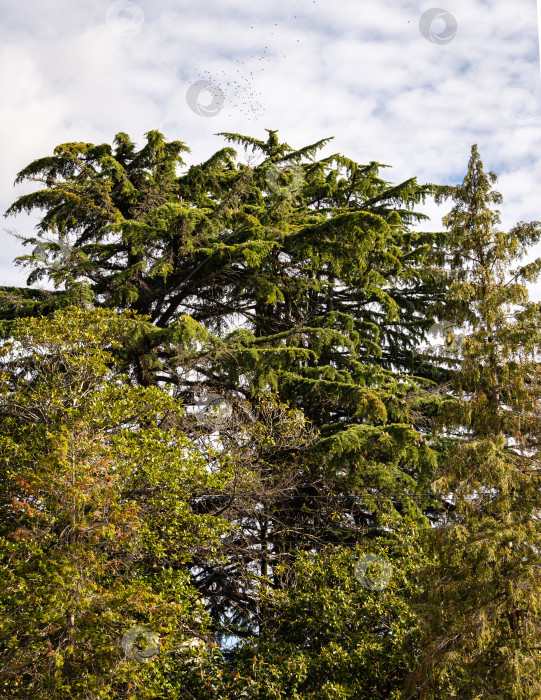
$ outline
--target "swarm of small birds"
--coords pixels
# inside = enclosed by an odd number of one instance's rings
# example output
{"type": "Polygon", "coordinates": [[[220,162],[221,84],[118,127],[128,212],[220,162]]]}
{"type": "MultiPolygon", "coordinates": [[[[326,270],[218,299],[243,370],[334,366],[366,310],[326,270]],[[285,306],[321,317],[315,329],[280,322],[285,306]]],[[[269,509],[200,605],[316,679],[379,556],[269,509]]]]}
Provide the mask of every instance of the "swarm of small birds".
{"type": "MultiPolygon", "coordinates": [[[[263,116],[264,110],[261,100],[261,93],[254,88],[254,76],[256,71],[264,71],[266,63],[270,62],[271,58],[268,54],[269,47],[265,45],[261,54],[256,52],[244,60],[236,59],[236,69],[233,73],[222,70],[218,73],[212,73],[207,70],[195,69],[199,80],[204,80],[211,84],[219,87],[225,98],[224,105],[230,110],[227,116],[232,116],[233,112],[239,111],[250,120],[255,121],[263,116]]],[[[272,31],[269,36],[274,36],[276,32],[272,31]]],[[[251,25],[250,30],[256,28],[251,25]]],[[[274,28],[280,25],[275,23],[274,28]]],[[[301,43],[299,38],[296,43],[301,43]]],[[[285,59],[287,54],[282,54],[285,59]]],[[[296,14],[293,19],[297,19],[296,14]]]]}
{"type": "Polygon", "coordinates": [[[222,70],[217,74],[213,74],[208,71],[198,71],[199,79],[206,80],[220,87],[225,96],[225,102],[232,110],[239,111],[253,122],[263,116],[264,109],[260,100],[262,94],[254,88],[253,84],[255,71],[264,71],[265,63],[270,62],[271,58],[267,54],[269,46],[265,46],[261,55],[252,54],[249,59],[242,60],[236,59],[236,71],[234,76],[222,70]]]}

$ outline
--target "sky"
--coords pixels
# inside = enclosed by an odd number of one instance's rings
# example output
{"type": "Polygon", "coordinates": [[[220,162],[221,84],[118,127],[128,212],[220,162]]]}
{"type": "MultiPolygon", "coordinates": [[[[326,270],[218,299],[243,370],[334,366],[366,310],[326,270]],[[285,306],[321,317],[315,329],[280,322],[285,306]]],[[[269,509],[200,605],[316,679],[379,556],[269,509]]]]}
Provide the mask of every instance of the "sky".
{"type": "MultiPolygon", "coordinates": [[[[338,152],[362,164],[375,160],[388,166],[379,175],[394,184],[415,176],[419,183],[456,184],[465,176],[472,145],[477,144],[484,167],[499,176],[495,187],[503,196],[500,227],[506,231],[519,221],[541,220],[541,74],[538,11],[536,0],[440,0],[416,3],[405,0],[221,0],[149,0],[104,2],[93,0],[20,0],[0,5],[0,136],[3,162],[0,172],[0,209],[3,213],[18,196],[33,189],[32,184],[12,185],[19,170],[35,159],[52,154],[55,145],[72,141],[110,144],[119,131],[127,132],[141,147],[146,132],[155,128],[191,147],[185,163],[200,163],[226,144],[218,132],[231,131],[265,140],[268,129],[277,129],[280,140],[297,149],[326,137],[335,137],[320,153],[320,158],[338,152]]],[[[0,284],[25,286],[28,271],[13,264],[14,257],[30,251],[8,232],[31,236],[38,216],[16,216],[0,221],[0,284]]],[[[453,203],[449,200],[438,207],[430,200],[417,208],[431,218],[414,228],[437,231],[453,203]]],[[[541,283],[532,288],[532,298],[541,299],[541,283]]],[[[541,245],[529,257],[541,256],[541,245]]]]}

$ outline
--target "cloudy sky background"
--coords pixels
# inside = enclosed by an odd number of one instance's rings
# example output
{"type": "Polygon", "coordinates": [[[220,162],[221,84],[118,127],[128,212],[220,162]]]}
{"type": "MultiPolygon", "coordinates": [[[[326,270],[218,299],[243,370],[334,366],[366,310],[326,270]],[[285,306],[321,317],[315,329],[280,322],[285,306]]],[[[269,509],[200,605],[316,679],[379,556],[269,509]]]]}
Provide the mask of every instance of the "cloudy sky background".
{"type": "MultiPolygon", "coordinates": [[[[17,172],[34,159],[51,154],[55,146],[68,141],[111,142],[115,134],[124,130],[142,146],[144,132],[158,128],[170,139],[181,139],[192,149],[186,163],[200,163],[225,144],[216,132],[231,131],[266,139],[265,128],[278,130],[280,139],[297,148],[333,135],[334,139],[320,154],[339,152],[363,164],[372,160],[391,165],[379,174],[394,184],[414,176],[422,183],[454,184],[463,180],[472,144],[477,143],[485,168],[498,174],[497,190],[502,193],[501,218],[505,231],[519,221],[541,220],[541,81],[537,3],[533,0],[442,0],[431,13],[435,0],[420,3],[403,0],[239,0],[148,0],[107,2],[84,0],[20,0],[0,6],[0,133],[3,163],[0,173],[0,208],[2,212],[30,185],[12,186],[17,172]],[[218,87],[202,92],[190,107],[186,97],[191,84],[204,79],[218,87]],[[206,108],[216,113],[206,117],[206,108]]],[[[27,251],[5,229],[31,236],[36,218],[20,216],[1,221],[0,284],[24,285],[28,273],[13,264],[13,257],[27,251]]],[[[441,219],[452,203],[436,207],[432,201],[419,209],[432,217],[418,228],[441,231],[441,219]]],[[[534,298],[541,299],[540,284],[533,291],[534,298]]]]}

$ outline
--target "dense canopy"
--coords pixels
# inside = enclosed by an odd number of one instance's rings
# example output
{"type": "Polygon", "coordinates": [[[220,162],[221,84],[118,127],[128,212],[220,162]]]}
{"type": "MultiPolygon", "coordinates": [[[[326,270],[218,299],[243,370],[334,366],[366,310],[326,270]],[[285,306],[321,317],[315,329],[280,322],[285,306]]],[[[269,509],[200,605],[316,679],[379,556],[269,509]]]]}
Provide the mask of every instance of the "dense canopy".
{"type": "Polygon", "coordinates": [[[67,143],[21,170],[16,180],[38,183],[36,191],[18,198],[7,212],[40,211],[32,252],[18,260],[31,268],[27,288],[0,287],[4,383],[0,417],[8,457],[3,458],[0,535],[7,544],[3,563],[9,616],[27,595],[40,610],[30,637],[11,622],[0,629],[0,645],[9,657],[0,677],[4,690],[27,667],[12,697],[128,697],[292,698],[535,697],[541,688],[541,665],[535,640],[539,633],[538,345],[539,305],[529,301],[525,283],[537,280],[539,261],[511,269],[541,237],[541,223],[518,224],[508,233],[498,232],[494,173],[485,174],[475,145],[462,186],[419,185],[414,177],[396,186],[379,177],[380,163],[359,164],[339,154],[317,159],[330,138],[295,150],[270,130],[266,141],[227,132],[225,140],[243,148],[243,159],[229,146],[195,167],[183,164],[186,145],[152,130],[141,150],[122,132],[110,144],[67,143]],[[161,652],[146,664],[112,653],[125,616],[159,634],[161,652]],[[53,581],[61,581],[58,596],[72,599],[76,561],[93,593],[60,621],[51,613],[53,581]],[[426,216],[414,210],[427,196],[455,201],[442,233],[412,230],[426,216]],[[34,592],[28,582],[53,551],[58,570],[34,592]],[[75,512],[55,485],[71,473],[75,512]],[[108,511],[107,525],[95,525],[106,540],[88,540],[89,512],[100,524],[108,511]],[[111,588],[114,567],[130,567],[130,580],[111,588]],[[144,603],[125,607],[136,586],[145,586],[144,603]],[[100,636],[87,621],[108,618],[107,636],[100,636]],[[116,549],[106,539],[130,522],[116,549]],[[44,278],[54,281],[54,292],[31,287],[44,278]],[[176,617],[165,623],[166,605],[176,605],[176,617]],[[68,525],[70,512],[86,525],[68,525]],[[26,352],[11,357],[13,342],[26,352]],[[88,465],[103,465],[98,479],[88,465]],[[57,411],[71,405],[69,417],[57,411]]]}

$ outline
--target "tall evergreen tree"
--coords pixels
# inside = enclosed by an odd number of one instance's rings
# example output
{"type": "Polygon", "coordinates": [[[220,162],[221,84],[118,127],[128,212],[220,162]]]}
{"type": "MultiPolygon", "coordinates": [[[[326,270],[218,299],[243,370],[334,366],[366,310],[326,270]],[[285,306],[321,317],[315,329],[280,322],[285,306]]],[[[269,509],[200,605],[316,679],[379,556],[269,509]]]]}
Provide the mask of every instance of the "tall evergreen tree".
{"type": "Polygon", "coordinates": [[[425,572],[423,596],[416,602],[425,626],[421,666],[411,679],[411,687],[421,686],[420,697],[508,698],[523,699],[541,696],[541,559],[539,437],[541,432],[540,305],[529,300],[526,283],[537,281],[541,267],[541,259],[512,268],[541,237],[541,222],[519,223],[506,233],[498,231],[499,211],[492,211],[491,205],[502,201],[501,195],[491,189],[497,175],[485,172],[475,144],[463,183],[442,188],[437,201],[451,196],[456,204],[443,220],[450,232],[447,241],[449,290],[444,320],[455,325],[450,335],[463,335],[462,351],[457,356],[459,367],[453,378],[452,400],[441,419],[441,438],[447,445],[448,458],[441,460],[437,488],[451,504],[446,518],[430,533],[429,542],[438,563],[425,572]]]}
{"type": "MultiPolygon", "coordinates": [[[[3,289],[1,311],[6,335],[15,317],[41,314],[78,296],[87,304],[137,312],[142,321],[116,356],[135,384],[169,386],[180,400],[192,404],[200,393],[213,392],[230,400],[239,421],[271,390],[287,410],[300,411],[316,433],[315,440],[281,440],[272,431],[247,449],[242,428],[221,427],[219,437],[227,454],[249,468],[258,487],[241,492],[233,479],[229,495],[203,494],[197,501],[202,512],[217,513],[235,523],[224,563],[202,558],[192,573],[197,590],[212,604],[213,616],[247,639],[277,627],[277,608],[260,604],[260,589],[246,583],[255,573],[279,591],[287,588],[297,552],[355,547],[379,534],[393,540],[393,532],[385,530],[383,516],[406,517],[421,527],[438,512],[438,501],[429,491],[437,459],[429,441],[433,420],[441,410],[442,397],[436,384],[452,375],[445,367],[421,361],[414,350],[438,316],[446,288],[437,267],[444,234],[411,231],[409,225],[426,217],[413,208],[437,189],[411,179],[394,186],[378,177],[380,163],[361,165],[339,154],[315,160],[326,139],[295,151],[270,131],[266,142],[232,133],[224,136],[263,158],[258,165],[236,162],[233,148],[223,148],[205,162],[179,175],[185,145],[167,141],[157,132],[148,132],[146,145],[138,152],[126,134],[118,134],[112,146],[75,143],[59,145],[52,156],[37,160],[19,173],[18,181],[40,182],[42,189],[19,198],[8,212],[43,210],[33,253],[21,261],[31,266],[29,285],[48,275],[58,287],[46,300],[38,290],[3,289]]],[[[197,424],[185,428],[195,436],[197,424]]]]}

